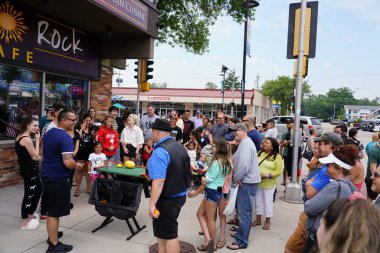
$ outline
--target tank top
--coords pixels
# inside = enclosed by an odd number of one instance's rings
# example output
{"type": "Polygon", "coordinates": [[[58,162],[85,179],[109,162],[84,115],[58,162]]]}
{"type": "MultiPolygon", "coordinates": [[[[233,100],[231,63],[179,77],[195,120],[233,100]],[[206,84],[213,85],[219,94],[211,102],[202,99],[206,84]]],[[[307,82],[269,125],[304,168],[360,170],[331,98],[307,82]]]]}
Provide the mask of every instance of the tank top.
{"type": "Polygon", "coordinates": [[[29,136],[23,136],[17,141],[16,139],[15,143],[15,147],[16,153],[18,157],[18,162],[20,165],[20,166],[25,164],[26,163],[30,162],[30,163],[34,162],[34,161],[27,150],[26,147],[21,145],[20,142],[23,138],[28,137],[29,139],[29,136]]]}

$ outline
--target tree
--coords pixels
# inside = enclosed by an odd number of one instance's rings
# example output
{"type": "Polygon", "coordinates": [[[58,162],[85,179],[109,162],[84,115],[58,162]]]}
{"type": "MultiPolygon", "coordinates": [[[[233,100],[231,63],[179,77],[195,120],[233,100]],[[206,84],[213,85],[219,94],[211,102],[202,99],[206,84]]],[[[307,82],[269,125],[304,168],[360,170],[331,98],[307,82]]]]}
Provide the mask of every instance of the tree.
{"type": "Polygon", "coordinates": [[[237,76],[232,73],[228,73],[227,77],[225,78],[224,89],[225,90],[232,90],[233,87],[236,91],[237,90],[241,89],[241,84],[239,80],[239,76],[237,76]],[[234,86],[233,84],[234,82],[234,86]]]}
{"type": "Polygon", "coordinates": [[[152,84],[151,82],[150,88],[168,88],[168,86],[166,82],[161,83],[157,83],[153,82],[152,84]]]}
{"type": "MultiPolygon", "coordinates": [[[[267,81],[263,84],[261,89],[261,93],[266,96],[273,100],[277,101],[277,103],[281,103],[281,108],[280,112],[282,116],[289,111],[290,105],[290,99],[294,94],[295,83],[295,79],[287,76],[280,76],[276,79],[267,81]]],[[[310,86],[304,81],[302,88],[302,97],[307,97],[311,94],[310,86]]]]}
{"type": "MultiPolygon", "coordinates": [[[[188,51],[197,54],[202,54],[207,52],[209,44],[209,35],[210,37],[209,27],[214,24],[219,17],[227,14],[231,16],[235,22],[242,23],[244,20],[244,10],[243,6],[244,0],[174,0],[166,1],[162,0],[157,3],[157,8],[159,11],[159,28],[158,43],[166,43],[174,47],[176,45],[183,47],[188,51]]],[[[249,11],[249,17],[254,20],[254,9],[250,8],[249,11]]]]}
{"type": "Polygon", "coordinates": [[[217,89],[218,87],[216,86],[218,85],[212,82],[207,82],[205,86],[206,89],[217,89]]]}
{"type": "Polygon", "coordinates": [[[330,101],[331,106],[334,108],[335,105],[335,115],[341,116],[344,115],[344,105],[355,105],[357,101],[356,100],[353,95],[354,91],[351,90],[347,87],[344,87],[336,89],[331,89],[327,92],[327,96],[330,101]]]}
{"type": "Polygon", "coordinates": [[[331,100],[325,95],[312,95],[303,101],[302,115],[303,114],[304,115],[313,116],[322,119],[329,119],[333,116],[334,112],[334,108],[331,104],[331,100]]]}

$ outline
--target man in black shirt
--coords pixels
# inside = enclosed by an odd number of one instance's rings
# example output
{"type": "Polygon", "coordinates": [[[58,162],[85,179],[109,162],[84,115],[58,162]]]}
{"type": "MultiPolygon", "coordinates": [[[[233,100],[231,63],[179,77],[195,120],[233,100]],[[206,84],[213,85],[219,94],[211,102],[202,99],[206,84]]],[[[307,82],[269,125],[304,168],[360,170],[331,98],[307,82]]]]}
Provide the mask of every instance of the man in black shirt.
{"type": "Polygon", "coordinates": [[[194,128],[194,121],[193,123],[190,119],[190,111],[188,110],[186,110],[183,117],[184,128],[183,131],[183,143],[187,143],[189,140],[190,133],[194,128]]]}
{"type": "Polygon", "coordinates": [[[170,134],[172,137],[174,139],[181,144],[182,144],[183,135],[182,132],[181,128],[176,125],[177,120],[176,117],[172,116],[169,116],[170,127],[172,131],[171,132],[170,134]]]}

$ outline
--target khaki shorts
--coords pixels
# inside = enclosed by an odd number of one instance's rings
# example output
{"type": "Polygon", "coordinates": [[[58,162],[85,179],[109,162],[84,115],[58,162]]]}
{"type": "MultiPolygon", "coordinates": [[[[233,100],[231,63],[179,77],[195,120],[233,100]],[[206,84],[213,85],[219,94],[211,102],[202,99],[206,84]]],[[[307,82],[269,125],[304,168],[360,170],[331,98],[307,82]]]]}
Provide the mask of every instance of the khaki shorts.
{"type": "Polygon", "coordinates": [[[300,215],[298,224],[295,230],[291,236],[289,238],[285,246],[285,247],[293,253],[302,253],[304,249],[307,238],[307,231],[306,227],[307,219],[308,218],[305,212],[302,212],[300,215]]]}

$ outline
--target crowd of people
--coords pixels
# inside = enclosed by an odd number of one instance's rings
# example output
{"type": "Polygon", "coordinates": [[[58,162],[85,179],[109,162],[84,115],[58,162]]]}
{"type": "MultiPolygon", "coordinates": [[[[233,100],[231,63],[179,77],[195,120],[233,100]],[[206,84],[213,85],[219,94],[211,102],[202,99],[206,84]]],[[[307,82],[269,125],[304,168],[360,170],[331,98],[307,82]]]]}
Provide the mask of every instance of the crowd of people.
{"type": "MultiPolygon", "coordinates": [[[[188,109],[181,115],[173,109],[165,120],[156,116],[154,105],[148,105],[146,114],[141,117],[126,110],[120,117],[118,108],[111,106],[107,115],[97,119],[95,108],[90,108],[84,115],[78,115],[56,102],[40,121],[32,117],[26,117],[21,124],[21,132],[16,138],[16,152],[19,158],[20,174],[24,180],[24,195],[21,207],[21,229],[32,230],[38,228],[40,219],[47,219],[48,243],[48,252],[70,252],[74,246],[62,243],[58,240],[63,234],[59,229],[59,218],[68,215],[73,207],[70,200],[71,186],[75,187],[73,197],[80,197],[83,176],[86,182],[86,193],[90,194],[92,184],[104,175],[97,173],[98,168],[130,160],[147,168],[147,174],[151,181],[151,195],[148,214],[153,219],[153,231],[159,246],[159,252],[179,252],[178,229],[177,218],[188,197],[192,198],[204,194],[196,215],[201,229],[200,234],[204,236],[204,242],[198,246],[198,250],[210,252],[225,247],[234,250],[248,248],[251,226],[262,226],[263,230],[270,230],[274,202],[277,190],[277,178],[282,175],[284,186],[292,173],[293,153],[297,152],[297,180],[299,180],[303,157],[308,159],[309,174],[301,181],[304,194],[304,211],[301,215],[297,227],[285,246],[285,252],[378,252],[379,248],[371,236],[363,235],[348,223],[359,207],[375,214],[367,224],[380,220],[375,208],[380,206],[379,198],[372,207],[369,201],[363,199],[375,200],[380,192],[379,166],[380,162],[380,147],[378,135],[374,135],[373,141],[365,147],[357,139],[357,129],[350,129],[347,137],[347,129],[342,126],[322,135],[311,129],[305,149],[294,150],[291,133],[294,128],[294,119],[287,120],[288,131],[280,136],[273,120],[258,125],[253,116],[244,116],[242,120],[226,115],[220,110],[213,119],[205,117],[198,110],[193,117],[188,109]],[[237,190],[235,217],[227,222],[224,212],[230,196],[231,189],[237,190]],[[351,236],[365,237],[368,243],[353,247],[351,236]],[[226,232],[227,224],[231,224],[233,242],[227,245],[226,232]],[[361,160],[367,154],[369,158],[366,172],[361,160]],[[220,223],[220,238],[216,238],[217,216],[220,223]],[[347,231],[337,230],[338,223],[347,226],[347,231]],[[350,242],[339,242],[330,238],[347,238],[350,242]],[[343,205],[346,211],[341,214],[337,212],[343,205]],[[41,202],[40,212],[36,212],[39,202],[41,202]]],[[[360,219],[369,219],[365,215],[360,219]]],[[[367,226],[375,231],[375,227],[367,226]]]]}

